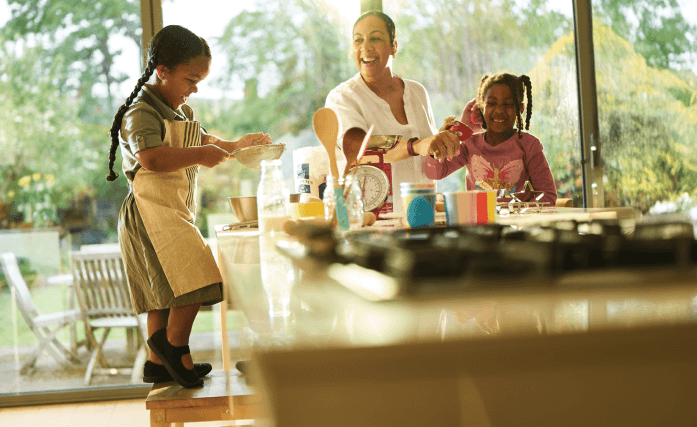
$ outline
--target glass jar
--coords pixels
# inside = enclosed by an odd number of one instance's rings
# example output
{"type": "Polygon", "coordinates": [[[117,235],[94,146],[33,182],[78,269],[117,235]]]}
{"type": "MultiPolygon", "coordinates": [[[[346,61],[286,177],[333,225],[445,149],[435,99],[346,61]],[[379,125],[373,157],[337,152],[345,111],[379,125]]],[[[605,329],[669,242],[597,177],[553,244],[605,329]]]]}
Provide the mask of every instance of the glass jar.
{"type": "Polygon", "coordinates": [[[360,186],[359,181],[355,175],[349,175],[345,177],[344,185],[346,196],[346,204],[347,212],[350,228],[352,230],[362,228],[364,208],[362,197],[362,189],[360,186]]]}
{"type": "Polygon", "coordinates": [[[349,230],[349,221],[346,204],[343,194],[344,194],[344,182],[343,178],[327,175],[327,180],[323,200],[325,208],[325,219],[329,221],[333,221],[333,226],[337,226],[342,230],[349,230]]]}
{"type": "Polygon", "coordinates": [[[273,160],[271,161],[262,161],[261,166],[262,170],[261,177],[257,192],[257,204],[259,228],[261,233],[274,232],[278,232],[283,231],[283,226],[290,218],[288,205],[289,201],[289,192],[281,171],[281,160],[273,160]]]}

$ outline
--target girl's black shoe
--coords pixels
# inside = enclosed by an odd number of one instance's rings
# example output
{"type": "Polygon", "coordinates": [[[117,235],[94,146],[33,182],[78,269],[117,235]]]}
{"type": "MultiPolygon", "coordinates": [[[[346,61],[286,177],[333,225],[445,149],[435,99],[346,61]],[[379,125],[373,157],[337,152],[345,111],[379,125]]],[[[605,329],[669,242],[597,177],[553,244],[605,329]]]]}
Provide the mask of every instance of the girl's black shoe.
{"type": "Polygon", "coordinates": [[[191,388],[203,386],[203,379],[198,376],[194,369],[187,369],[180,360],[182,356],[190,353],[189,346],[172,346],[167,339],[165,327],[153,333],[147,341],[148,345],[163,363],[166,369],[173,379],[186,388],[191,388]]]}
{"type": "MultiPolygon", "coordinates": [[[[147,360],[144,365],[143,370],[143,383],[157,383],[174,381],[164,365],[157,364],[151,361],[147,360]]],[[[194,370],[199,377],[202,378],[212,371],[212,366],[207,363],[194,363],[194,370]]]]}

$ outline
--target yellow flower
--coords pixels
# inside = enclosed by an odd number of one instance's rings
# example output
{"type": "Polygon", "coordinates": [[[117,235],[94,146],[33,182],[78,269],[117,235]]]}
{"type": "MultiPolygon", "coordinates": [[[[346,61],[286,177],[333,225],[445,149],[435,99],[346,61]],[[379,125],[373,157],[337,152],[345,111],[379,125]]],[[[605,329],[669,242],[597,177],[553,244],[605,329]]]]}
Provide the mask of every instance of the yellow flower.
{"type": "Polygon", "coordinates": [[[32,174],[34,175],[32,176],[34,181],[39,181],[41,178],[41,173],[36,172],[36,173],[32,174]]]}
{"type": "Polygon", "coordinates": [[[30,185],[31,181],[31,176],[27,175],[28,176],[22,176],[24,177],[20,178],[18,182],[20,186],[24,187],[30,185]]]}
{"type": "Polygon", "coordinates": [[[44,177],[48,188],[50,188],[54,185],[56,181],[54,175],[50,174],[45,174],[44,177]]]}
{"type": "Polygon", "coordinates": [[[15,192],[13,190],[9,190],[11,191],[8,191],[7,195],[10,199],[14,197],[15,196],[15,192]]]}

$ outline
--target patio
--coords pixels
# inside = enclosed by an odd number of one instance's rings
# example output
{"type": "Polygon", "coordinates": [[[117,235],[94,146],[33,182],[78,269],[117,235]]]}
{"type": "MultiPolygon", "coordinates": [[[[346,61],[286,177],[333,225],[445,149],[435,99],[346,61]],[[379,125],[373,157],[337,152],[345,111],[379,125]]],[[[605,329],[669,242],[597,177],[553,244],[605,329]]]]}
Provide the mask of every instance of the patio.
{"type": "MultiPolygon", "coordinates": [[[[34,346],[17,346],[18,364],[15,358],[15,347],[0,347],[0,395],[7,394],[83,389],[94,387],[123,386],[130,386],[130,376],[118,374],[114,375],[94,375],[89,387],[84,385],[84,376],[91,353],[83,346],[78,349],[79,364],[72,364],[66,368],[59,365],[48,354],[42,354],[34,367],[29,369],[25,375],[19,375],[19,368],[24,360],[29,356],[34,346]]],[[[223,370],[220,332],[201,332],[192,334],[190,345],[194,360],[211,363],[214,370],[223,370]]],[[[135,362],[135,351],[128,354],[125,339],[109,339],[105,345],[105,356],[110,364],[121,365],[135,362]]],[[[230,335],[230,344],[232,348],[236,348],[238,341],[238,333],[233,331],[230,335]]]]}

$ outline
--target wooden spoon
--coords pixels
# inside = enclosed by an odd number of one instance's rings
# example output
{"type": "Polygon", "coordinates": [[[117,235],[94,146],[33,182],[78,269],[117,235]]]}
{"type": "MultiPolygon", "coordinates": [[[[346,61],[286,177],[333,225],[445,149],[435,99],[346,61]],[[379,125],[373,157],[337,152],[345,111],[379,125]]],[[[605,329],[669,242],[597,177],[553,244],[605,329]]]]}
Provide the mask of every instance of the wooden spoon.
{"type": "MultiPolygon", "coordinates": [[[[351,177],[355,177],[358,167],[367,147],[369,141],[373,131],[375,125],[371,125],[367,133],[366,134],[358,152],[356,156],[354,169],[351,172],[351,177]]],[[[350,188],[344,188],[344,196],[346,197],[350,188]]],[[[345,172],[344,178],[347,174],[345,170],[345,172]]],[[[348,168],[348,162],[347,165],[348,168]]]]}
{"type": "Polygon", "coordinates": [[[314,113],[312,122],[315,133],[327,152],[329,158],[330,174],[335,177],[340,177],[336,160],[336,150],[338,131],[338,119],[334,111],[329,108],[320,108],[314,113]]]}
{"type": "Polygon", "coordinates": [[[343,152],[346,159],[346,164],[343,173],[343,177],[347,176],[350,169],[356,161],[357,155],[360,149],[365,131],[360,128],[351,128],[344,133],[343,140],[343,152]]]}

